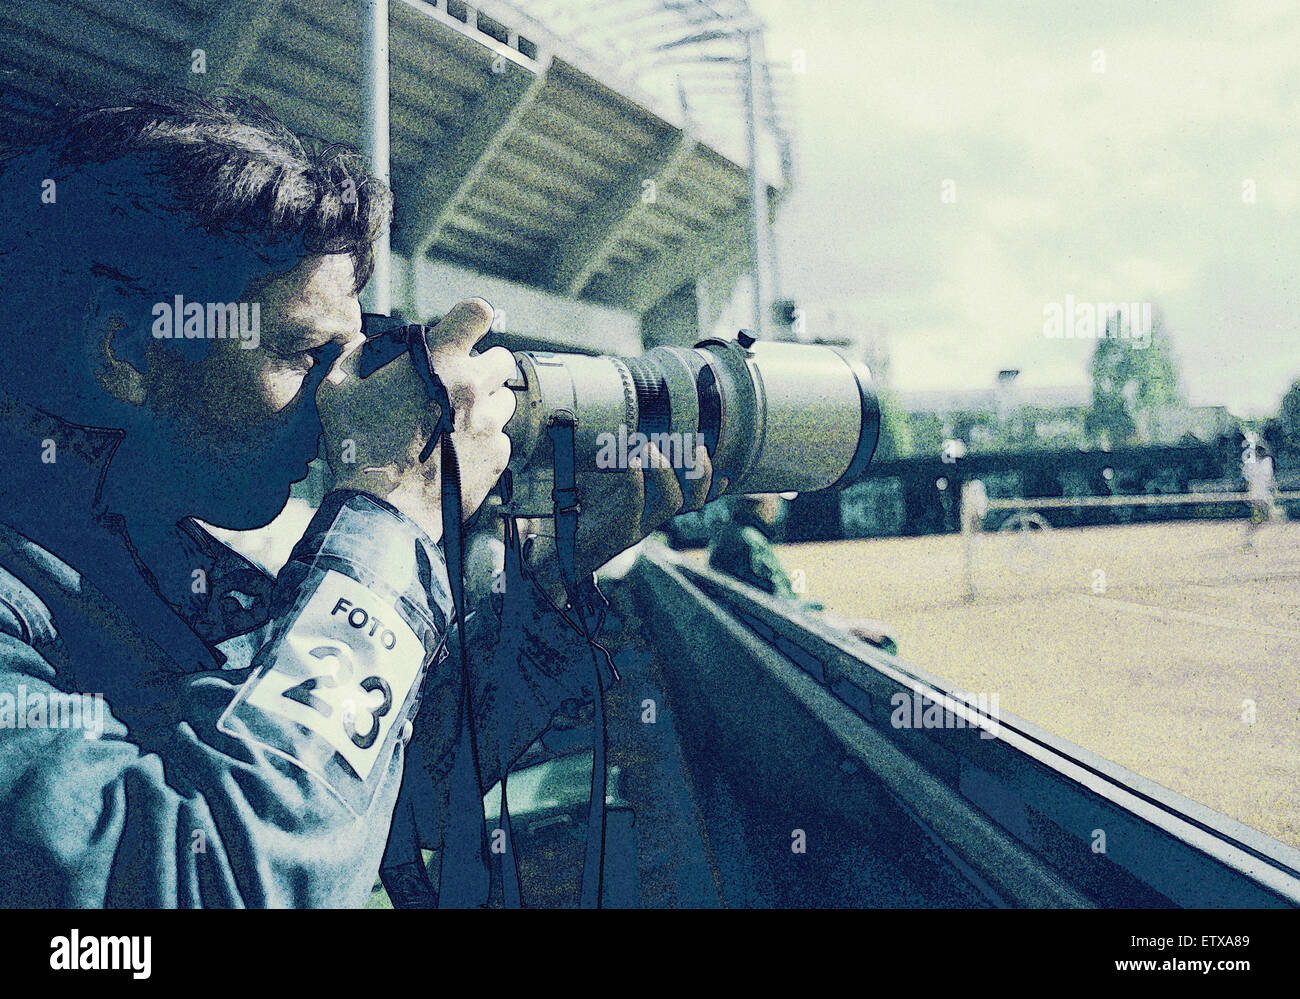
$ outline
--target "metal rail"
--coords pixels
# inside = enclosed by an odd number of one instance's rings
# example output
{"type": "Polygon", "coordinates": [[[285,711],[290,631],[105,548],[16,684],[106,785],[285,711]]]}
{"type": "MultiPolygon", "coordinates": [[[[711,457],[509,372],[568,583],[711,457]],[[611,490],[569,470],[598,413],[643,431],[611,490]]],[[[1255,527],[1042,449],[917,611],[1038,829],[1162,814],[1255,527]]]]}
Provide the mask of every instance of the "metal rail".
{"type": "MultiPolygon", "coordinates": [[[[981,904],[947,901],[970,885],[987,904],[1038,907],[1300,907],[1300,852],[1017,717],[967,706],[970,699],[932,674],[844,636],[776,599],[657,547],[628,573],[640,603],[662,623],[666,665],[675,675],[675,711],[728,749],[698,761],[695,780],[708,784],[740,768],[722,796],[764,823],[792,797],[823,799],[838,850],[857,822],[875,851],[897,849],[897,857],[862,852],[876,866],[860,881],[844,870],[819,887],[821,905],[898,905],[892,894],[916,887],[909,874],[918,848],[934,869],[928,904],[981,904]],[[894,706],[901,695],[964,719],[962,725],[899,727],[894,706]],[[883,794],[871,816],[860,812],[870,793],[883,794]]],[[[779,880],[782,859],[772,851],[773,899],[789,903],[810,871],[793,867],[788,886],[779,880]]]]}
{"type": "MultiPolygon", "coordinates": [[[[1059,497],[998,498],[988,500],[987,509],[992,510],[1025,509],[1051,509],[1081,507],[1143,506],[1164,505],[1252,502],[1250,494],[1244,493],[1202,493],[1059,497]]],[[[1300,500],[1300,490],[1271,494],[1275,501],[1300,500]]]]}

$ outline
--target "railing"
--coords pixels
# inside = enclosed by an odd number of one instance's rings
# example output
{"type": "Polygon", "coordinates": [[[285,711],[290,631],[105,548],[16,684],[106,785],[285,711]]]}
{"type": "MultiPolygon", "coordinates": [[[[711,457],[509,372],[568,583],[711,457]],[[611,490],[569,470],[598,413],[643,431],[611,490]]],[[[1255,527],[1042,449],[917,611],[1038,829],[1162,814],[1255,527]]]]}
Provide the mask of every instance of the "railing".
{"type": "Polygon", "coordinates": [[[659,547],[639,559],[628,575],[665,672],[709,831],[727,904],[845,906],[1300,907],[1300,852],[1011,715],[992,709],[930,674],[856,641],[760,592],[659,547]],[[808,852],[791,850],[802,832],[808,852]]]}
{"type": "MultiPolygon", "coordinates": [[[[974,602],[977,594],[974,534],[989,511],[1017,511],[1030,513],[1041,510],[1105,508],[1139,506],[1197,506],[1213,504],[1248,504],[1256,500],[1247,492],[1208,492],[1129,495],[1053,497],[1010,497],[988,498],[973,505],[967,493],[970,484],[966,483],[959,497],[959,521],[962,538],[963,598],[967,603],[974,602]]],[[[1014,514],[1003,527],[1010,525],[1032,530],[1045,529],[1049,526],[1043,518],[1021,519],[1017,525],[1014,514]]],[[[1289,501],[1300,500],[1300,491],[1271,492],[1267,501],[1274,505],[1289,501]]]]}

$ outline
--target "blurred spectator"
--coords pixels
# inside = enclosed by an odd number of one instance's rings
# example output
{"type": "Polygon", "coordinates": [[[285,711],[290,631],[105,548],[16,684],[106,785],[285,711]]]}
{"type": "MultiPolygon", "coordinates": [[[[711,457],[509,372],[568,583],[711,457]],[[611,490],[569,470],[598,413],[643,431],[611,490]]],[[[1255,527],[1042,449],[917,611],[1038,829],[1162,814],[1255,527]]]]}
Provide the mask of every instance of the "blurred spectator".
{"type": "Polygon", "coordinates": [[[1277,487],[1274,462],[1267,445],[1252,436],[1247,440],[1242,459],[1242,473],[1246,483],[1250,514],[1244,544],[1247,549],[1253,548],[1256,532],[1265,524],[1281,518],[1274,499],[1277,487]]]}
{"type": "Polygon", "coordinates": [[[985,485],[981,479],[975,479],[963,483],[961,504],[962,516],[968,521],[970,531],[982,531],[985,517],[989,509],[989,501],[985,485]]]}
{"type": "Polygon", "coordinates": [[[733,497],[732,519],[713,537],[708,549],[710,567],[782,600],[796,604],[806,611],[816,613],[825,621],[891,654],[897,654],[897,644],[878,622],[863,619],[845,620],[828,613],[822,604],[801,599],[782,564],[771,541],[771,529],[780,519],[784,502],[780,494],[755,494],[733,497]]]}

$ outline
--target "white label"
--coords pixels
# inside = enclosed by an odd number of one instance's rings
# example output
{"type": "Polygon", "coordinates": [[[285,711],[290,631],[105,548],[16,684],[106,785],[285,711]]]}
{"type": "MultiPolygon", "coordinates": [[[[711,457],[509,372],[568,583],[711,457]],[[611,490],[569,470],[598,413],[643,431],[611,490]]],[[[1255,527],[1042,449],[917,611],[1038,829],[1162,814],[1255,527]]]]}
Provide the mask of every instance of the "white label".
{"type": "Polygon", "coordinates": [[[424,660],[424,645],[396,611],[354,580],[329,570],[281,643],[274,661],[252,677],[241,696],[249,705],[296,722],[319,736],[345,761],[362,781],[368,780],[392,726],[404,704],[424,660]]]}

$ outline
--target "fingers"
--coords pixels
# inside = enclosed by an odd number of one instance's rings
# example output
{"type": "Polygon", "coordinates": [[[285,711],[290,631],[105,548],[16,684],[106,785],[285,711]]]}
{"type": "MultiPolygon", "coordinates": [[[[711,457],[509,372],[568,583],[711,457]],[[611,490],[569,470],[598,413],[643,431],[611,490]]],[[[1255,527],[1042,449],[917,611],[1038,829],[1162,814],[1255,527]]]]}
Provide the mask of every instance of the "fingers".
{"type": "Polygon", "coordinates": [[[688,468],[684,478],[687,492],[681,512],[692,512],[702,508],[708,497],[713,476],[713,469],[705,446],[701,444],[696,447],[694,464],[688,468]]]}
{"type": "Polygon", "coordinates": [[[468,356],[471,349],[490,329],[494,314],[493,307],[480,297],[459,302],[430,330],[428,335],[431,353],[442,355],[459,355],[468,356]]]}
{"type": "MultiPolygon", "coordinates": [[[[483,474],[488,483],[488,488],[498,479],[508,466],[511,450],[509,439],[503,434],[499,434],[485,442],[477,439],[474,443],[483,450],[475,457],[485,465],[483,474]]],[[[472,510],[467,513],[472,514],[472,510]]]]}
{"type": "Polygon", "coordinates": [[[457,415],[457,427],[479,431],[500,430],[514,413],[517,400],[514,393],[504,386],[518,372],[511,352],[499,346],[481,354],[458,356],[441,355],[435,358],[435,369],[442,379],[457,415]]]}
{"type": "Polygon", "coordinates": [[[474,358],[476,377],[481,380],[483,386],[489,389],[494,389],[515,377],[518,371],[514,356],[507,348],[497,346],[474,358]]]}
{"type": "Polygon", "coordinates": [[[517,404],[517,394],[501,386],[484,396],[475,396],[472,406],[458,411],[458,417],[464,417],[464,429],[479,433],[501,432],[513,415],[517,404]]]}
{"type": "Polygon", "coordinates": [[[349,341],[335,360],[322,380],[321,385],[339,386],[349,381],[356,381],[359,377],[359,366],[362,349],[366,342],[365,336],[359,336],[349,341]]]}
{"type": "MultiPolygon", "coordinates": [[[[512,354],[504,348],[496,347],[480,355],[451,361],[438,366],[449,389],[472,405],[480,405],[479,400],[484,400],[500,391],[507,391],[505,384],[518,373],[512,354]]],[[[512,405],[509,413],[513,413],[512,405]]]]}
{"type": "Polygon", "coordinates": [[[648,533],[656,529],[681,510],[683,503],[683,495],[674,470],[667,458],[651,443],[645,448],[644,476],[644,506],[641,519],[642,529],[648,533]]]}
{"type": "MultiPolygon", "coordinates": [[[[580,488],[584,503],[594,502],[592,509],[600,511],[599,538],[591,538],[591,546],[604,554],[613,555],[635,543],[676,515],[702,507],[708,495],[712,478],[712,469],[706,453],[696,455],[696,466],[704,472],[694,479],[685,478],[690,497],[684,497],[677,473],[669,460],[651,442],[644,448],[641,457],[630,460],[627,471],[616,475],[600,474],[580,476],[580,488]]],[[[725,490],[727,479],[718,478],[719,488],[725,490]]]]}

